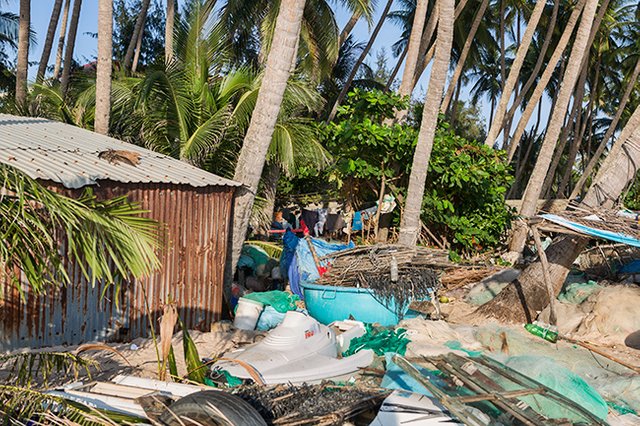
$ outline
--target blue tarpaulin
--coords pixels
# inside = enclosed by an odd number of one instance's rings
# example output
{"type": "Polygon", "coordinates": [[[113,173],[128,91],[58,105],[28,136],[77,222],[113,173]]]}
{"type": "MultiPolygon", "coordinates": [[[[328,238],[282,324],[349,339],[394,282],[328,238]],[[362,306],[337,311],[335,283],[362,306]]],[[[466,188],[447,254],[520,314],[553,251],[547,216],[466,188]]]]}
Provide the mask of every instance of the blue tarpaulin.
{"type": "MultiPolygon", "coordinates": [[[[622,233],[618,233],[599,229],[594,227],[590,227],[583,224],[574,222],[565,218],[551,214],[545,214],[540,216],[549,221],[585,235],[617,242],[631,246],[640,247],[640,240],[634,237],[622,233]]],[[[597,226],[598,221],[594,220],[594,226],[597,226]]]]}
{"type": "Polygon", "coordinates": [[[300,240],[296,248],[294,260],[288,270],[291,290],[293,293],[303,297],[302,291],[299,287],[300,282],[307,282],[314,283],[320,276],[307,241],[311,241],[318,257],[322,257],[335,252],[344,250],[355,247],[355,243],[351,242],[347,245],[329,243],[323,240],[314,238],[310,238],[310,240],[300,240]]]}

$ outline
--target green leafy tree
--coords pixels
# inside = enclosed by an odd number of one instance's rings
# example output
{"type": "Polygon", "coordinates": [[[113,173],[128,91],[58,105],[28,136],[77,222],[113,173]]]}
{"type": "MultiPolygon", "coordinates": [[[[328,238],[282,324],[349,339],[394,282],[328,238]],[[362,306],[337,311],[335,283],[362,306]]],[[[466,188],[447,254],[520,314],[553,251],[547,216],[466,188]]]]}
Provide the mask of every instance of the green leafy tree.
{"type": "Polygon", "coordinates": [[[394,93],[386,93],[379,90],[366,91],[355,88],[347,97],[347,102],[338,109],[337,118],[324,129],[326,147],[335,159],[335,163],[329,174],[329,179],[335,182],[345,195],[356,203],[377,198],[381,182],[383,178],[391,184],[397,184],[407,174],[415,143],[416,133],[414,127],[403,124],[384,125],[385,120],[393,118],[396,110],[407,107],[407,102],[394,93]]]}
{"type": "Polygon", "coordinates": [[[437,131],[428,172],[421,218],[434,234],[444,236],[454,249],[466,252],[479,251],[499,245],[513,217],[513,213],[503,200],[506,192],[513,180],[503,151],[497,151],[477,141],[470,141],[454,134],[446,123],[441,123],[437,131]]]}

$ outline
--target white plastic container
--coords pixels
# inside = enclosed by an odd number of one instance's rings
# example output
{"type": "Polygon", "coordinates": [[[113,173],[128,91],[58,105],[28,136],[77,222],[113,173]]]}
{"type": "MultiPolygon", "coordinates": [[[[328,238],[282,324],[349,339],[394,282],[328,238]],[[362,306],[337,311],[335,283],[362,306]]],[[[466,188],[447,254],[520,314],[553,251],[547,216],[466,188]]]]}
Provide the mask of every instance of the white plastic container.
{"type": "Polygon", "coordinates": [[[264,307],[262,303],[242,297],[238,301],[234,322],[234,326],[239,329],[246,330],[254,330],[264,307]]]}

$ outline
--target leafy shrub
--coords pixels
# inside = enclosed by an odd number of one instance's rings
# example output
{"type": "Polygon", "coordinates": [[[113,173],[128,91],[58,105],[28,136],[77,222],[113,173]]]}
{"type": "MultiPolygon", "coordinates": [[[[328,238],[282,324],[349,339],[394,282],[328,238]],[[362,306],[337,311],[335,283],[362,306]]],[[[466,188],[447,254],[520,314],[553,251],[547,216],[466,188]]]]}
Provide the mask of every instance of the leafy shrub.
{"type": "Polygon", "coordinates": [[[444,236],[454,249],[461,249],[465,251],[478,251],[498,245],[513,217],[513,211],[505,204],[504,197],[506,192],[513,180],[503,151],[497,151],[476,141],[469,141],[453,134],[446,123],[441,123],[437,131],[429,167],[423,206],[422,219],[434,234],[444,236]]]}

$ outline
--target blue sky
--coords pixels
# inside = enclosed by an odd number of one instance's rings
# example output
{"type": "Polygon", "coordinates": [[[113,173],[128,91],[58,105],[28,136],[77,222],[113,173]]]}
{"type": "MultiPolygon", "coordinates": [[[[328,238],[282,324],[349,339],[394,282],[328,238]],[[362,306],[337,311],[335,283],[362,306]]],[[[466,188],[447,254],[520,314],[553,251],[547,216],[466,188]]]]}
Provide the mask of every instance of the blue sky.
{"type": "MultiPolygon", "coordinates": [[[[97,52],[97,40],[86,33],[95,33],[97,29],[97,6],[98,0],[83,0],[74,57],[81,62],[93,60],[97,52]]],[[[37,34],[38,43],[31,51],[29,56],[32,63],[39,62],[53,4],[53,0],[31,0],[32,6],[32,25],[37,34]]],[[[393,68],[396,59],[391,57],[391,45],[399,39],[401,32],[398,27],[387,21],[384,25],[371,52],[367,62],[373,65],[377,52],[384,47],[389,55],[388,67],[393,68]]],[[[352,32],[358,41],[367,41],[369,36],[369,28],[366,22],[360,21],[352,32]]],[[[421,98],[426,91],[428,75],[428,68],[414,91],[414,97],[421,98]]],[[[337,15],[338,27],[342,28],[351,15],[344,9],[338,8],[337,15]]],[[[8,0],[7,8],[17,14],[20,6],[18,0],[8,0]]],[[[489,116],[489,104],[485,100],[481,106],[481,110],[487,121],[489,116]]],[[[37,64],[31,65],[29,77],[33,79],[37,68],[37,64]]],[[[51,52],[50,65],[55,59],[55,52],[51,52]]],[[[374,21],[378,20],[382,7],[378,7],[378,13],[374,21]]],[[[390,10],[395,10],[399,6],[395,5],[390,10]]],[[[164,0],[153,0],[164,4],[164,0]]],[[[463,99],[467,97],[463,90],[463,99]]],[[[402,76],[402,69],[398,75],[402,76]]]]}

